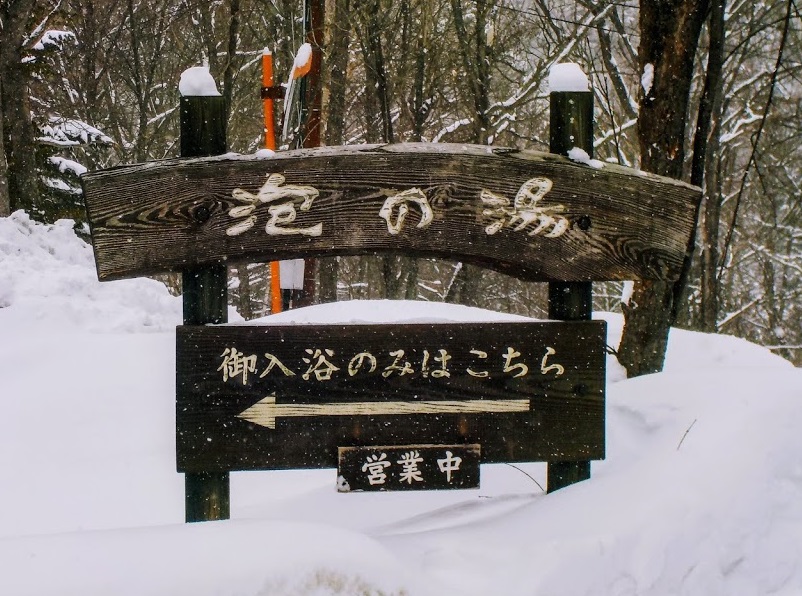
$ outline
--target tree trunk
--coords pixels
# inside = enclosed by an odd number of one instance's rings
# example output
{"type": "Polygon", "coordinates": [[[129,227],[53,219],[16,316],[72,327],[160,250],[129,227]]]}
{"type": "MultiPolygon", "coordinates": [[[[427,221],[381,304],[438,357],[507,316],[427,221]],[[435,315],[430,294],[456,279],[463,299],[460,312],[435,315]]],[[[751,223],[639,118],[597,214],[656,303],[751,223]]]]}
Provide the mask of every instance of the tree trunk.
{"type": "MultiPolygon", "coordinates": [[[[489,142],[490,128],[489,108],[490,78],[489,48],[487,42],[487,32],[491,10],[494,4],[492,0],[477,0],[475,10],[471,16],[473,23],[472,31],[467,26],[471,23],[466,17],[462,0],[450,0],[459,47],[473,108],[474,127],[473,142],[479,144],[485,144],[489,142]]],[[[483,273],[481,269],[461,263],[445,295],[445,301],[476,306],[483,273]]]]}
{"type": "MultiPolygon", "coordinates": [[[[8,168],[5,151],[3,129],[3,113],[0,109],[0,217],[4,217],[9,215],[11,211],[11,206],[8,185],[8,168]]],[[[2,98],[2,80],[0,80],[0,98],[2,98]]]]}
{"type": "Polygon", "coordinates": [[[708,146],[708,150],[711,156],[706,175],[704,195],[700,226],[701,261],[700,266],[701,272],[700,327],[702,331],[713,333],[717,331],[717,327],[719,307],[719,290],[718,269],[720,252],[718,248],[722,201],[719,166],[717,162],[720,144],[718,138],[713,138],[708,146]]]}
{"type": "Polygon", "coordinates": [[[236,56],[238,41],[240,33],[239,29],[240,13],[240,0],[229,0],[229,14],[230,18],[228,32],[226,64],[223,73],[223,92],[226,108],[226,114],[227,120],[230,119],[230,114],[232,107],[232,103],[234,83],[234,76],[236,72],[236,56]]]}
{"type": "Polygon", "coordinates": [[[368,143],[377,138],[384,142],[390,143],[394,142],[394,135],[391,111],[391,99],[384,48],[382,37],[382,25],[379,21],[382,11],[381,3],[377,0],[373,0],[360,5],[361,12],[359,16],[363,24],[360,37],[364,59],[366,75],[365,95],[366,105],[366,122],[367,126],[366,137],[368,143]],[[381,131],[377,136],[376,131],[381,131]]]}
{"type": "MultiPolygon", "coordinates": [[[[325,131],[325,140],[327,145],[342,145],[344,141],[347,82],[348,51],[351,33],[350,0],[334,0],[333,17],[328,25],[327,44],[328,51],[327,60],[329,67],[327,113],[325,131]]],[[[319,301],[325,303],[337,301],[337,290],[339,279],[339,257],[319,259],[319,301]]]]}
{"type": "MultiPolygon", "coordinates": [[[[726,0],[716,0],[712,3],[709,28],[710,44],[704,89],[700,104],[691,167],[691,184],[704,187],[704,197],[700,210],[701,286],[701,299],[699,323],[701,330],[708,332],[716,332],[718,312],[718,291],[717,268],[719,253],[718,248],[721,201],[720,177],[718,170],[720,139],[721,95],[724,58],[725,26],[725,10],[726,0]]],[[[691,243],[683,270],[684,274],[678,285],[678,290],[684,290],[690,271],[693,246],[691,243]]],[[[678,296],[675,292],[675,302],[674,311],[676,320],[678,296]]]]}
{"type": "Polygon", "coordinates": [[[327,44],[327,63],[329,67],[328,86],[328,96],[325,133],[326,145],[342,145],[344,141],[348,63],[351,32],[351,19],[350,0],[334,0],[333,17],[328,25],[327,44]]]}
{"type": "Polygon", "coordinates": [[[458,268],[454,273],[452,280],[445,293],[444,301],[450,303],[456,303],[471,306],[479,306],[479,289],[483,271],[481,268],[463,263],[459,263],[458,268]]]}
{"type": "MultiPolygon", "coordinates": [[[[641,85],[641,102],[638,120],[638,135],[642,170],[677,179],[682,178],[685,149],[684,145],[694,61],[696,55],[700,31],[708,12],[709,2],[705,0],[645,0],[640,3],[640,43],[638,60],[641,73],[654,72],[651,85],[641,85]]],[[[670,282],[638,281],[635,285],[630,303],[624,308],[625,324],[619,351],[619,360],[631,377],[657,372],[662,370],[673,311],[676,288],[670,282]]]]}
{"type": "Polygon", "coordinates": [[[0,9],[0,22],[2,22],[2,35],[0,39],[0,79],[2,83],[0,100],[3,116],[3,139],[7,169],[9,205],[11,211],[22,208],[31,211],[36,204],[39,194],[38,179],[35,164],[35,134],[31,114],[28,65],[23,64],[23,43],[28,30],[28,21],[35,5],[34,0],[13,0],[3,3],[0,9]]]}
{"type": "MultiPolygon", "coordinates": [[[[382,37],[382,28],[379,19],[381,12],[381,2],[375,1],[363,5],[363,13],[360,15],[364,24],[361,36],[366,70],[366,104],[370,111],[378,109],[380,119],[375,125],[372,113],[367,114],[367,128],[378,126],[381,132],[380,137],[377,139],[374,131],[367,130],[366,140],[378,140],[387,143],[394,143],[394,131],[392,118],[391,91],[387,74],[387,67],[382,37]],[[371,94],[375,97],[373,101],[368,101],[371,94]]],[[[409,294],[408,286],[417,284],[417,278],[411,279],[409,273],[418,269],[412,264],[413,258],[401,256],[381,256],[381,266],[386,298],[399,299],[409,294]]]]}
{"type": "Polygon", "coordinates": [[[237,290],[237,294],[238,298],[237,302],[239,314],[246,320],[252,319],[254,315],[251,303],[251,292],[250,273],[247,264],[242,263],[236,267],[236,272],[239,283],[237,290]]]}
{"type": "Polygon", "coordinates": [[[462,0],[451,0],[452,11],[463,64],[474,111],[474,142],[480,144],[487,144],[490,132],[489,105],[490,79],[489,48],[487,44],[487,31],[488,21],[493,3],[486,0],[477,0],[475,11],[472,11],[473,31],[469,31],[462,0]]]}

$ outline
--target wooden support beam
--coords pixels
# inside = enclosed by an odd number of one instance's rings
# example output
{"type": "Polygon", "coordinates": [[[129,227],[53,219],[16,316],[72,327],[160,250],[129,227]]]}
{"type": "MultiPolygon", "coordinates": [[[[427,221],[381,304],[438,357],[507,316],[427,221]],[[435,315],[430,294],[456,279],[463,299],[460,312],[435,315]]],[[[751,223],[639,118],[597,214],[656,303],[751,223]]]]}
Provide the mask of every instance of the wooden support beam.
{"type": "MultiPolygon", "coordinates": [[[[592,159],[593,153],[593,95],[591,91],[559,91],[550,93],[550,152],[566,156],[574,148],[583,149],[592,159]]],[[[549,284],[548,302],[550,319],[573,321],[590,320],[592,313],[592,281],[568,282],[557,281],[549,284]]],[[[549,493],[574,483],[590,478],[590,461],[586,460],[572,461],[549,462],[547,473],[547,489],[549,493]]]]}
{"type": "MultiPolygon", "coordinates": [[[[204,96],[200,97],[182,97],[180,105],[181,115],[181,157],[202,157],[226,153],[226,106],[222,96],[204,96]]],[[[213,264],[186,268],[182,272],[183,300],[183,316],[185,325],[204,325],[208,323],[218,324],[227,322],[227,269],[225,265],[213,264]]],[[[185,521],[192,522],[228,519],[230,515],[230,490],[229,475],[227,471],[201,472],[185,473],[185,521]]],[[[208,212],[196,211],[199,220],[208,219],[208,212]]]]}

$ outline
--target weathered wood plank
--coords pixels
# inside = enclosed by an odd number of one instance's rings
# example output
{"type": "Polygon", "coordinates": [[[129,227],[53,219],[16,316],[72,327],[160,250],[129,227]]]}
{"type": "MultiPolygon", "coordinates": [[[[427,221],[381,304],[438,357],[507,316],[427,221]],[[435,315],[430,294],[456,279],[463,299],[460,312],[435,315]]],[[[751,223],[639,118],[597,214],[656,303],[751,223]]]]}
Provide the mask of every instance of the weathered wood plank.
{"type": "Polygon", "coordinates": [[[171,160],[122,167],[86,174],[82,177],[100,279],[123,278],[227,261],[255,261],[313,256],[389,252],[458,259],[530,280],[592,281],[642,278],[675,279],[680,270],[701,191],[688,185],[609,164],[598,170],[552,154],[460,145],[406,144],[398,145],[325,148],[284,152],[267,159],[235,157],[171,160]]]}
{"type": "Polygon", "coordinates": [[[179,327],[177,333],[177,458],[179,471],[336,467],[338,447],[376,445],[443,444],[482,444],[482,462],[599,459],[604,457],[604,428],[605,322],[402,325],[251,326],[179,327]]]}

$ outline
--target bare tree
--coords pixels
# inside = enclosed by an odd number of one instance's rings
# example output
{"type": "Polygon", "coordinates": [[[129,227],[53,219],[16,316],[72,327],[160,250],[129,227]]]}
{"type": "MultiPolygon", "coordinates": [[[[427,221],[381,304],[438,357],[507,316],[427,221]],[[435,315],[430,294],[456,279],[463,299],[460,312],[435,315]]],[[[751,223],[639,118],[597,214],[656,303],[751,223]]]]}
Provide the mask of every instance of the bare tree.
{"type": "Polygon", "coordinates": [[[6,176],[10,210],[21,208],[32,211],[36,203],[39,193],[35,151],[35,133],[31,113],[29,86],[30,68],[24,61],[28,44],[31,40],[31,32],[37,15],[42,9],[34,10],[37,3],[33,0],[4,0],[0,5],[0,93],[0,107],[3,117],[3,140],[6,165],[6,176]]]}
{"type": "MultiPolygon", "coordinates": [[[[640,5],[640,29],[639,70],[643,77],[638,125],[641,165],[643,170],[678,179],[682,179],[685,154],[685,141],[695,60],[700,33],[710,7],[707,1],[685,0],[643,0],[640,5]]],[[[673,303],[676,290],[673,283],[662,281],[638,281],[635,285],[631,301],[624,307],[625,325],[619,350],[619,360],[631,376],[653,373],[662,369],[674,308],[673,303]]]]}
{"type": "MultiPolygon", "coordinates": [[[[4,121],[2,109],[0,109],[0,218],[9,215],[11,211],[11,206],[8,181],[8,167],[5,150],[5,145],[3,141],[4,136],[3,131],[3,121],[4,121]]],[[[0,79],[0,97],[2,97],[2,82],[0,79]]]]}

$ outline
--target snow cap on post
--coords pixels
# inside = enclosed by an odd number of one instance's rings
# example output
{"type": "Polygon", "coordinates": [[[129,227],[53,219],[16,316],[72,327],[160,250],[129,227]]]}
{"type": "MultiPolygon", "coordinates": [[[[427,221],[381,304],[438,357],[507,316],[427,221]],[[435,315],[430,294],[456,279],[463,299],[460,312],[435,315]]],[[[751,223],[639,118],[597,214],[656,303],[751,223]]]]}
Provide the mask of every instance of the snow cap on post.
{"type": "Polygon", "coordinates": [[[303,43],[300,47],[295,55],[292,76],[293,80],[299,78],[308,74],[311,69],[312,59],[312,47],[310,43],[303,43]]]}
{"type": "Polygon", "coordinates": [[[179,83],[179,94],[184,97],[195,96],[221,96],[215,82],[209,71],[208,67],[204,66],[197,66],[185,70],[181,75],[179,83]]]}
{"type": "Polygon", "coordinates": [[[590,91],[589,81],[586,75],[578,64],[574,63],[560,63],[552,66],[549,71],[548,83],[550,92],[586,92],[590,91]]]}

